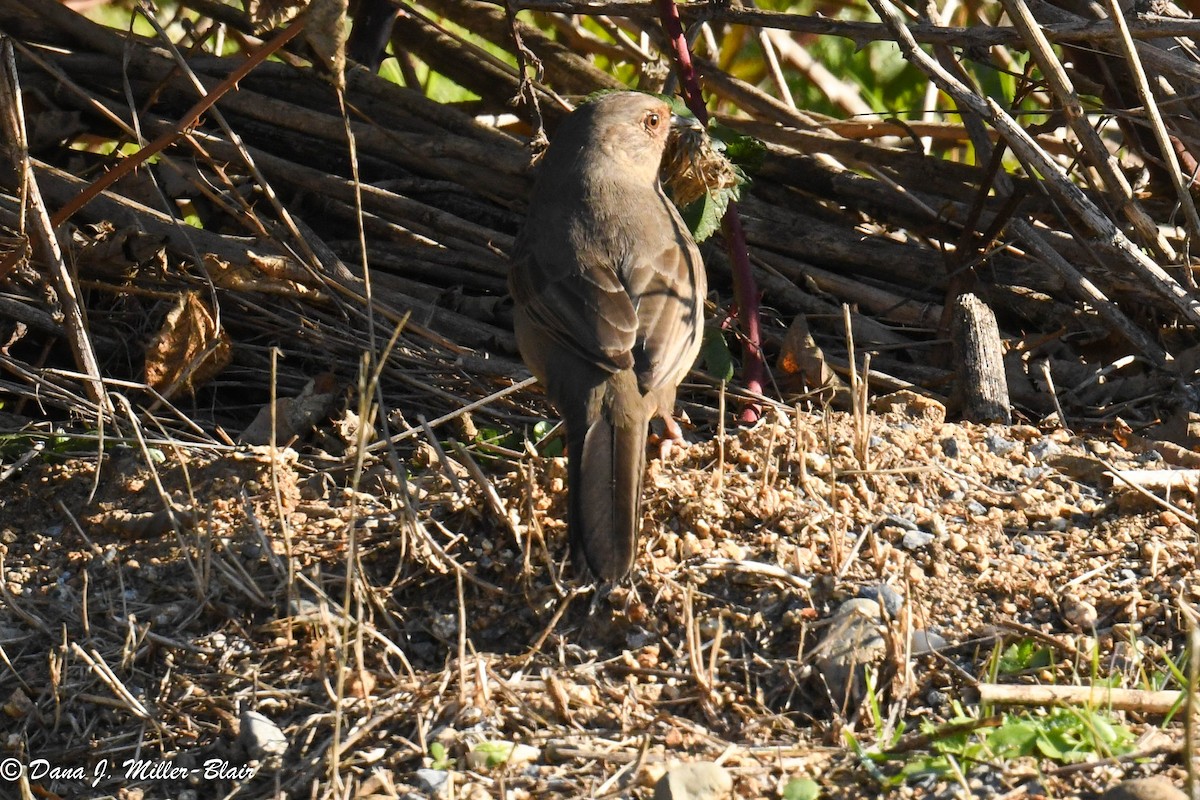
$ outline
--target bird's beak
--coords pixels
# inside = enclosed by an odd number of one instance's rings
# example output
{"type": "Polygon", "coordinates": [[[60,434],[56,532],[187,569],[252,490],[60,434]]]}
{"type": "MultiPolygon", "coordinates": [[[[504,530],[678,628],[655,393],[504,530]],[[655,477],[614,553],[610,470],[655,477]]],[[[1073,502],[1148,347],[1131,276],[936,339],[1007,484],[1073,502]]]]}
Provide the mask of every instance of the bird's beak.
{"type": "Polygon", "coordinates": [[[672,114],[671,119],[671,123],[672,127],[682,132],[686,131],[699,132],[704,132],[704,125],[697,119],[693,117],[676,114],[672,114]]]}

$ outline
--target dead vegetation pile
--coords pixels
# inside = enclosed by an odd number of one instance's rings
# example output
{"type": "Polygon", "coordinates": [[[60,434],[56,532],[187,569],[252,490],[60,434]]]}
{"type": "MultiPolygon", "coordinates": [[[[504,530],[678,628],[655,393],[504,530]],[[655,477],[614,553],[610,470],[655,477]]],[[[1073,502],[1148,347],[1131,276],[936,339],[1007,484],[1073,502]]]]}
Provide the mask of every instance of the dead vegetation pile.
{"type": "MultiPolygon", "coordinates": [[[[666,49],[653,3],[526,2],[557,38],[475,0],[432,0],[407,7],[395,26],[396,47],[481,96],[464,107],[443,105],[353,68],[343,96],[283,45],[300,27],[267,29],[237,8],[201,0],[180,3],[203,17],[144,38],[101,27],[51,0],[0,0],[4,53],[0,106],[8,157],[0,171],[0,398],[5,398],[0,533],[4,547],[0,698],[21,729],[5,750],[102,775],[97,789],[155,796],[403,796],[421,766],[451,767],[462,796],[639,796],[668,757],[705,756],[733,767],[739,797],[773,797],[790,777],[817,775],[831,792],[875,796],[878,778],[841,735],[886,739],[899,722],[946,722],[974,695],[993,648],[1033,635],[1053,645],[1041,678],[1088,675],[1092,644],[1133,684],[1182,652],[1185,606],[1197,602],[1194,504],[1176,491],[1155,506],[1114,498],[1104,469],[1137,471],[1150,459],[1190,468],[1198,303],[1187,242],[1200,229],[1185,174],[1196,166],[1191,103],[1196,77],[1184,19],[1131,19],[1127,28],[1044,3],[1006,2],[1011,28],[902,24],[890,0],[878,0],[879,24],[716,6],[680,8],[686,23],[743,26],[897,43],[961,112],[961,123],[826,118],[802,111],[699,57],[695,64],[725,123],[767,144],[737,209],[765,306],[762,345],[777,368],[757,429],[725,430],[741,394],[705,365],[681,392],[701,443],[651,466],[648,538],[636,585],[597,597],[560,575],[563,464],[526,454],[523,435],[547,413],[515,356],[504,276],[528,189],[533,106],[507,99],[533,96],[551,135],[568,97],[619,86],[592,58],[635,64],[643,88],[662,88],[666,49]],[[883,716],[829,691],[816,642],[841,601],[884,583],[901,598],[881,644],[883,716]],[[1037,64],[1017,84],[1043,113],[1025,116],[977,88],[956,60],[963,53],[1005,64],[1026,50],[1037,64]],[[943,425],[941,407],[978,411],[998,380],[1035,429],[943,425]],[[253,777],[127,777],[124,761],[140,757],[187,766],[263,764],[253,777]],[[1102,453],[1064,430],[1117,422],[1165,422],[1152,441],[1122,432],[1102,453]],[[810,414],[792,404],[830,386],[853,414],[810,414]],[[519,46],[544,70],[528,84],[495,51],[519,46]],[[1070,81],[1087,74],[1107,116],[1097,118],[1070,81]],[[914,632],[949,639],[950,650],[914,656],[914,632]],[[536,749],[489,770],[487,757],[516,742],[536,749]],[[914,392],[884,402],[872,424],[866,390],[914,392]],[[239,55],[212,56],[209,36],[240,46],[239,55]],[[979,167],[940,157],[970,146],[979,167]],[[607,39],[580,25],[576,13],[593,15],[607,39]],[[104,458],[50,458],[91,448],[104,458]]],[[[965,776],[996,792],[1069,794],[1103,785],[1134,761],[1131,756],[1098,770],[1042,773],[1004,766],[965,776]]],[[[732,346],[742,335],[729,310],[735,261],[718,235],[705,249],[717,318],[732,346]]],[[[1155,769],[1182,746],[1148,736],[1135,750],[1155,769]]],[[[74,777],[36,782],[36,790],[78,794],[74,777]]],[[[954,779],[932,772],[922,790],[953,793],[954,779]]],[[[788,39],[763,35],[764,46],[786,56],[788,39]]]]}

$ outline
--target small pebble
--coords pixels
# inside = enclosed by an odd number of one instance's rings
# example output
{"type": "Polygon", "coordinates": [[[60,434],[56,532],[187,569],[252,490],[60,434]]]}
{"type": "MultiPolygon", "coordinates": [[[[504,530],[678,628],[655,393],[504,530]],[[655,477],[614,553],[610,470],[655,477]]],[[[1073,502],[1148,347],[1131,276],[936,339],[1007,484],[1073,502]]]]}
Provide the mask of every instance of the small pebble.
{"type": "Polygon", "coordinates": [[[989,432],[985,437],[985,443],[991,453],[998,455],[1004,455],[1012,451],[1017,447],[1017,443],[1005,438],[994,432],[989,432]]]}
{"type": "Polygon", "coordinates": [[[907,518],[892,514],[886,514],[885,519],[894,525],[903,529],[913,531],[918,530],[918,527],[917,523],[907,518]]]}
{"type": "Polygon", "coordinates": [[[892,617],[898,615],[903,606],[904,597],[892,587],[884,583],[862,586],[859,593],[861,597],[877,601],[881,596],[887,613],[892,617]]]}
{"type": "Polygon", "coordinates": [[[1058,454],[1061,450],[1058,444],[1048,438],[1043,438],[1030,446],[1028,450],[1029,455],[1036,461],[1042,461],[1051,456],[1058,454]]]}
{"type": "Polygon", "coordinates": [[[732,790],[732,779],[728,771],[715,763],[704,761],[699,761],[681,764],[670,769],[655,785],[654,800],[719,800],[730,797],[732,790]]]}
{"type": "Polygon", "coordinates": [[[288,748],[288,740],[282,730],[269,718],[255,711],[243,710],[240,721],[240,738],[250,759],[264,762],[277,767],[288,748]]]}
{"type": "Polygon", "coordinates": [[[449,772],[443,770],[420,768],[415,771],[414,777],[417,787],[430,795],[439,795],[448,784],[449,772]]]}
{"type": "Polygon", "coordinates": [[[926,546],[932,542],[935,538],[933,534],[918,530],[910,530],[905,533],[901,542],[901,546],[907,550],[915,550],[926,546]]]}
{"type": "Polygon", "coordinates": [[[913,655],[918,655],[943,649],[949,645],[948,641],[943,637],[936,633],[922,629],[915,629],[912,634],[912,651],[913,655]]]}
{"type": "Polygon", "coordinates": [[[1163,776],[1155,776],[1150,778],[1132,779],[1123,781],[1111,787],[1101,795],[1101,800],[1187,800],[1187,795],[1173,784],[1171,780],[1163,776]]]}

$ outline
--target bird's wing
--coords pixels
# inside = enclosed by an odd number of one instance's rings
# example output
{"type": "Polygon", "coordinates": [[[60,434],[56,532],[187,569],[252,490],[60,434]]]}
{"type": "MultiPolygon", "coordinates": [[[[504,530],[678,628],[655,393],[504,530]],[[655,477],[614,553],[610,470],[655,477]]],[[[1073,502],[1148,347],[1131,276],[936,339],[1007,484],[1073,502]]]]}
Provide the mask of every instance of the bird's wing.
{"type": "Polygon", "coordinates": [[[550,259],[534,250],[526,250],[515,259],[509,281],[511,293],[531,322],[544,334],[590,363],[611,372],[634,366],[632,351],[638,337],[638,319],[631,300],[613,267],[605,263],[581,264],[583,260],[567,251],[553,256],[554,263],[546,263],[550,259]]]}
{"type": "Polygon", "coordinates": [[[673,381],[677,383],[691,366],[697,352],[706,282],[697,246],[687,236],[670,236],[662,245],[641,251],[626,273],[629,293],[634,300],[639,330],[638,340],[634,348],[635,370],[643,392],[647,392],[673,381]]]}

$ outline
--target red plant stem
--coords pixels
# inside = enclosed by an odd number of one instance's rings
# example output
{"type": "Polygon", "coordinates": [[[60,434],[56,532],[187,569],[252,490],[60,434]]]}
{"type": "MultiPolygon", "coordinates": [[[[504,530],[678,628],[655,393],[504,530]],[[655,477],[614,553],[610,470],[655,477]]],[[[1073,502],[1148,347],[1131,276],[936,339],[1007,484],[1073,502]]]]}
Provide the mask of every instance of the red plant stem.
{"type": "MultiPolygon", "coordinates": [[[[748,390],[757,394],[764,394],[766,367],[761,345],[759,291],[752,272],[745,235],[735,201],[730,201],[722,220],[722,228],[733,267],[734,292],[738,313],[738,318],[743,330],[743,379],[748,390]]],[[[756,401],[744,407],[740,416],[741,422],[754,423],[760,415],[761,407],[756,401]]]]}
{"type": "Polygon", "coordinates": [[[701,123],[708,124],[708,115],[694,67],[682,23],[674,0],[657,0],[661,19],[669,42],[673,48],[677,70],[680,80],[685,103],[701,123]]]}
{"type": "MultiPolygon", "coordinates": [[[[730,201],[722,220],[722,229],[733,267],[734,295],[738,318],[743,331],[743,379],[747,389],[758,394],[763,394],[766,372],[762,350],[759,317],[759,293],[752,272],[745,236],[735,202],[730,201]]],[[[706,125],[709,118],[680,17],[674,0],[657,0],[660,17],[667,37],[672,47],[685,103],[700,122],[706,125]]],[[[745,423],[753,423],[760,417],[761,407],[756,403],[749,403],[743,409],[738,419],[745,423]]]]}

